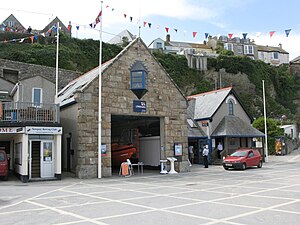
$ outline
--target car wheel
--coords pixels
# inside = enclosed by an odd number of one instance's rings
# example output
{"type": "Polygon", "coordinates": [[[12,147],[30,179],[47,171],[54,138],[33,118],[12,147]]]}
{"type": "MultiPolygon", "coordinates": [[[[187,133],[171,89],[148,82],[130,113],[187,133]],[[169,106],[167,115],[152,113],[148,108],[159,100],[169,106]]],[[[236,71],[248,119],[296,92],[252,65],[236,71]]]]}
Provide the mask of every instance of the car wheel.
{"type": "Polygon", "coordinates": [[[246,163],[243,163],[242,166],[242,170],[245,170],[246,168],[246,163]]]}
{"type": "Polygon", "coordinates": [[[262,168],[262,162],[261,160],[257,166],[258,168],[262,168]]]}
{"type": "Polygon", "coordinates": [[[228,170],[230,168],[224,167],[225,170],[228,170]]]}

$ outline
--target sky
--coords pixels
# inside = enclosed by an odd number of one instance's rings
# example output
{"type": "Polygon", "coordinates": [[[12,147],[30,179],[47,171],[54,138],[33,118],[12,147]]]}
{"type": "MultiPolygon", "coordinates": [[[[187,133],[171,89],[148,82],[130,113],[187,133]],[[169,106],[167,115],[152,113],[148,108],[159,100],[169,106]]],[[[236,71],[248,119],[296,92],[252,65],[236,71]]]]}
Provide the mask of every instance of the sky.
{"type": "MultiPolygon", "coordinates": [[[[127,29],[133,34],[141,37],[148,46],[156,38],[165,39],[167,33],[165,27],[169,28],[168,33],[173,41],[182,41],[196,43],[202,43],[205,39],[205,32],[213,36],[233,34],[233,37],[243,37],[242,33],[247,33],[247,37],[254,40],[256,44],[273,46],[277,46],[281,43],[284,50],[290,52],[290,60],[300,56],[300,13],[299,15],[300,4],[300,0],[287,0],[283,1],[279,0],[103,0],[102,20],[103,30],[102,37],[104,42],[108,41],[123,30],[127,29]],[[289,36],[287,38],[285,30],[291,29],[289,36]],[[271,31],[276,31],[271,38],[270,35],[271,31]]],[[[5,20],[10,14],[14,14],[17,19],[26,27],[30,26],[34,29],[42,29],[57,16],[67,26],[71,20],[72,26],[72,36],[83,39],[99,39],[99,35],[100,23],[93,29],[88,25],[94,22],[101,9],[101,0],[95,0],[77,1],[71,0],[51,0],[46,3],[42,1],[32,0],[14,0],[12,5],[11,1],[2,1],[0,7],[0,21],[5,20]]]]}

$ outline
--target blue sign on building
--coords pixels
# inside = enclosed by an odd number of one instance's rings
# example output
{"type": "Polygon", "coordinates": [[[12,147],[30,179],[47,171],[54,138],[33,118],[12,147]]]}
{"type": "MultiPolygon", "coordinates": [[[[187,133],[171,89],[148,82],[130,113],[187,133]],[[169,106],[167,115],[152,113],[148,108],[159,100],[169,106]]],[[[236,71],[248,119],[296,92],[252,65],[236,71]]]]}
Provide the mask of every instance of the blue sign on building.
{"type": "Polygon", "coordinates": [[[147,101],[133,100],[133,111],[136,112],[145,112],[147,111],[146,102],[147,101]]]}

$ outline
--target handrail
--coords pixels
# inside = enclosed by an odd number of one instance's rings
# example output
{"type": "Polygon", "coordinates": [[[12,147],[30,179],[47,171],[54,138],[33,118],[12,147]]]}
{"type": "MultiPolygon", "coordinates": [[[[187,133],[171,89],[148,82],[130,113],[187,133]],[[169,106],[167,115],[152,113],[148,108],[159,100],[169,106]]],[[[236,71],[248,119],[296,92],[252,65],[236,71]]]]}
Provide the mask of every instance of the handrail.
{"type": "Polygon", "coordinates": [[[2,102],[2,111],[0,119],[0,122],[10,122],[14,123],[21,122],[34,122],[38,123],[40,122],[55,123],[59,123],[59,117],[60,119],[59,110],[59,105],[57,104],[49,104],[43,103],[35,104],[31,102],[2,102]]]}

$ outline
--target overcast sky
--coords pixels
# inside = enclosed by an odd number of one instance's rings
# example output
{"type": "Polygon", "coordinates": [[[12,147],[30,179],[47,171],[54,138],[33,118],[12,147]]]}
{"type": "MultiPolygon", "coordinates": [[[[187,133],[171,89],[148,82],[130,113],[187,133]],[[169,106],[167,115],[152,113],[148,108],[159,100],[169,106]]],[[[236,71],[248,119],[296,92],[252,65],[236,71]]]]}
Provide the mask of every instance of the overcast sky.
{"type": "MultiPolygon", "coordinates": [[[[281,43],[284,49],[290,53],[290,60],[300,55],[300,0],[288,0],[284,1],[274,0],[103,0],[103,40],[107,41],[126,28],[132,33],[138,35],[140,26],[140,35],[147,45],[151,43],[150,42],[158,37],[164,39],[167,34],[165,28],[168,27],[171,40],[201,43],[205,40],[205,32],[213,36],[220,35],[227,35],[233,32],[233,36],[242,37],[242,33],[247,33],[250,39],[254,39],[257,44],[276,46],[281,43]],[[285,30],[292,29],[288,37],[286,37],[285,30]],[[275,31],[274,35],[270,38],[270,31],[275,31]],[[194,38],[193,32],[197,32],[194,38]],[[132,22],[129,21],[132,16],[132,22]],[[151,28],[148,27],[151,22],[151,28]]],[[[0,21],[5,20],[10,14],[14,14],[19,21],[26,27],[30,26],[35,29],[41,29],[57,16],[67,25],[71,20],[73,28],[72,33],[74,37],[99,39],[99,32],[90,28],[88,25],[94,21],[101,8],[101,4],[100,0],[75,1],[67,0],[52,0],[47,2],[34,0],[29,1],[19,0],[14,0],[12,5],[12,1],[2,1],[0,7],[0,21]],[[79,31],[75,28],[79,26],[79,31]]],[[[100,29],[98,25],[95,29],[100,29]]]]}

